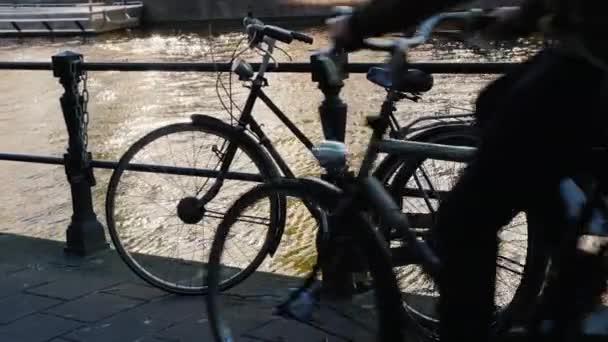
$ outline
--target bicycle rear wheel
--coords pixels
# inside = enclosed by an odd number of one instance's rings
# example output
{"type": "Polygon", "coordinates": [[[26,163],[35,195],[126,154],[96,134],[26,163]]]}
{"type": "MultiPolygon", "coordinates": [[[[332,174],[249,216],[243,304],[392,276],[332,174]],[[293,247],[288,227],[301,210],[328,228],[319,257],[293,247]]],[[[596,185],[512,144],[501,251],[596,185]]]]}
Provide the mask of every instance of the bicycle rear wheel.
{"type": "MultiPolygon", "coordinates": [[[[352,302],[342,303],[330,300],[319,290],[322,279],[318,275],[316,247],[322,244],[322,235],[315,239],[316,229],[324,229],[324,217],[332,212],[342,196],[341,191],[334,187],[310,180],[282,180],[278,182],[259,185],[245,194],[229,209],[216,234],[212,246],[209,261],[207,309],[215,341],[237,341],[248,337],[263,340],[333,340],[372,341],[401,341],[403,337],[403,322],[395,317],[402,317],[400,296],[390,262],[390,256],[382,240],[370,226],[354,232],[359,250],[363,252],[369,264],[374,290],[357,297],[352,302]],[[298,248],[289,248],[285,251],[279,250],[267,264],[260,267],[265,273],[257,273],[238,287],[220,294],[226,287],[221,285],[220,280],[226,278],[226,273],[238,273],[239,266],[227,263],[224,258],[232,252],[226,244],[227,238],[239,231],[238,223],[241,217],[264,216],[271,200],[276,196],[286,197],[289,208],[284,240],[308,234],[309,245],[300,244],[298,248]]],[[[366,219],[363,215],[352,213],[362,220],[366,219]]]]}
{"type": "MultiPolygon", "coordinates": [[[[173,124],[152,131],[133,144],[122,157],[110,180],[106,202],[106,213],[109,232],[117,252],[129,267],[140,277],[152,285],[167,291],[180,294],[205,294],[206,288],[204,280],[209,249],[213,235],[229,204],[254,185],[278,177],[279,173],[275,165],[258,145],[249,137],[217,119],[203,117],[197,124],[191,123],[173,124]],[[210,196],[203,208],[189,204],[192,199],[210,196]],[[227,177],[219,182],[220,173],[227,177]]],[[[262,231],[251,231],[248,237],[235,237],[231,243],[238,244],[242,254],[234,258],[245,258],[252,262],[242,272],[252,272],[268,252],[269,241],[280,224],[280,216],[285,204],[276,198],[269,210],[274,216],[273,224],[262,231]]],[[[227,281],[240,281],[235,278],[227,281]]]]}
{"type": "MultiPolygon", "coordinates": [[[[539,249],[540,241],[525,214],[521,213],[499,231],[499,255],[497,260],[496,311],[494,328],[497,334],[506,331],[518,317],[532,306],[535,298],[540,292],[548,262],[539,249]]],[[[402,160],[394,163],[392,174],[385,178],[391,193],[401,206],[403,210],[410,218],[410,222],[420,238],[427,240],[432,234],[432,225],[442,197],[449,193],[466,164],[428,159],[416,159],[414,160],[402,160]]],[[[431,278],[427,276],[418,264],[402,264],[395,266],[399,286],[404,294],[403,299],[405,310],[419,325],[424,334],[437,338],[438,330],[438,316],[437,307],[439,295],[436,285],[431,278]]],[[[479,138],[470,126],[448,126],[411,138],[412,140],[451,145],[476,147],[479,138]]],[[[392,241],[392,250],[399,250],[400,242],[398,238],[392,241]]]]}

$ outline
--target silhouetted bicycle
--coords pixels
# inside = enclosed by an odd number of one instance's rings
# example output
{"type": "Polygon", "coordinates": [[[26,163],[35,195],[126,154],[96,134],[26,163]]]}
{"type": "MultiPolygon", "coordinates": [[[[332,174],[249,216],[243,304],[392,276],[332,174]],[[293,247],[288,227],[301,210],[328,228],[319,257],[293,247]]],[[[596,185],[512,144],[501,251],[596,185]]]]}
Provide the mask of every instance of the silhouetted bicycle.
{"type": "MultiPolygon", "coordinates": [[[[312,150],[315,146],[263,91],[268,84],[265,74],[272,65],[272,55],[277,41],[288,43],[294,40],[310,43],[313,39],[303,34],[268,25],[249,17],[245,20],[249,47],[263,52],[262,62],[256,75],[250,64],[233,54],[233,71],[251,91],[241,113],[231,124],[207,115],[193,115],[191,122],[168,125],[152,131],[133,144],[121,158],[110,180],[106,200],[106,213],[109,232],[119,255],[136,274],[149,283],[167,291],[183,294],[204,294],[206,290],[204,263],[207,259],[211,240],[228,206],[248,189],[259,183],[282,177],[294,178],[292,170],[267,136],[262,126],[254,116],[254,105],[261,100],[307,149],[312,150]]],[[[448,190],[458,164],[393,155],[386,158],[376,166],[375,174],[401,202],[404,209],[421,228],[429,228],[440,196],[448,190]]],[[[244,267],[239,275],[225,280],[225,286],[235,285],[251,274],[268,255],[273,256],[284,237],[286,203],[278,196],[272,204],[273,223],[263,222],[264,228],[233,237],[230,242],[239,254],[234,253],[231,263],[244,267]]],[[[476,142],[470,115],[434,116],[420,118],[402,128],[391,112],[390,135],[396,139],[474,146],[476,142]]],[[[433,80],[426,74],[407,74],[412,78],[411,99],[417,99],[420,93],[430,89],[433,80]]],[[[328,94],[320,111],[330,117],[339,117],[330,109],[336,107],[336,94],[328,94]]],[[[408,280],[417,279],[421,270],[409,268],[402,273],[408,280]]],[[[370,74],[371,81],[386,89],[382,74],[370,74]]],[[[429,283],[408,284],[414,291],[428,291],[429,283]]],[[[329,144],[317,147],[329,155],[335,152],[329,144]]],[[[318,82],[326,82],[323,69],[312,75],[319,78],[318,82]]],[[[329,175],[339,180],[341,170],[331,170],[329,175]]],[[[256,221],[256,217],[242,218],[240,222],[248,224],[256,221]]],[[[523,264],[519,263],[517,272],[522,273],[523,264]]]]}
{"type": "MultiPolygon", "coordinates": [[[[436,24],[445,19],[475,19],[473,12],[438,15],[423,23],[417,36],[406,39],[366,41],[366,48],[392,53],[389,67],[370,69],[367,79],[389,90],[380,113],[367,119],[373,133],[357,176],[343,178],[338,187],[318,179],[277,179],[257,186],[238,199],[227,212],[216,233],[209,260],[208,289],[208,310],[216,341],[232,341],[230,318],[239,319],[238,314],[233,315],[220,298],[220,292],[236,284],[224,282],[231,274],[242,275],[241,267],[230,262],[231,246],[226,244],[243,229],[242,221],[255,216],[257,221],[273,226],[279,223],[271,208],[276,198],[286,198],[289,210],[287,217],[297,219],[286,224],[286,235],[314,231],[317,235],[308,249],[315,251],[313,258],[299,249],[288,248],[286,253],[297,257],[276,259],[260,270],[270,271],[281,276],[260,275],[254,283],[265,289],[270,303],[262,306],[284,316],[312,326],[329,336],[345,337],[343,331],[333,331],[322,323],[336,322],[324,316],[328,312],[336,312],[335,303],[328,301],[330,309],[317,308],[324,300],[321,288],[333,274],[321,273],[320,269],[338,269],[327,265],[340,265],[355,274],[370,274],[375,296],[347,308],[340,316],[359,317],[356,325],[381,336],[379,341],[399,341],[403,336],[402,308],[419,332],[428,337],[436,337],[438,326],[436,309],[437,295],[432,276],[437,272],[438,260],[426,242],[432,241],[432,213],[424,215],[414,215],[400,200],[413,196],[425,202],[431,211],[450,187],[436,188],[437,179],[431,180],[424,161],[444,161],[465,164],[475,153],[474,133],[453,139],[429,139],[432,143],[383,138],[392,126],[394,103],[430,89],[430,75],[418,70],[411,70],[404,58],[407,48],[426,42],[436,24]],[[394,177],[399,176],[406,180],[388,179],[389,187],[372,172],[376,161],[382,152],[399,161],[394,177]],[[288,289],[296,284],[299,288],[294,292],[274,294],[272,289],[288,289]],[[306,275],[303,286],[294,276],[306,275]],[[321,317],[314,317],[315,308],[320,312],[321,317]]],[[[504,332],[520,312],[525,312],[533,305],[543,282],[547,260],[538,248],[538,237],[526,233],[525,226],[512,230],[504,228],[499,238],[518,240],[527,237],[523,248],[504,248],[497,261],[497,272],[507,272],[511,293],[503,298],[498,284],[497,308],[494,328],[497,333],[504,332]]],[[[327,155],[317,151],[316,156],[326,168],[345,165],[346,155],[338,153],[327,155]]],[[[337,73],[342,69],[335,62],[335,50],[327,50],[325,56],[327,74],[337,73]]],[[[454,170],[441,170],[451,177],[456,176],[454,170]]],[[[340,82],[342,77],[335,75],[327,78],[340,82]]]]}

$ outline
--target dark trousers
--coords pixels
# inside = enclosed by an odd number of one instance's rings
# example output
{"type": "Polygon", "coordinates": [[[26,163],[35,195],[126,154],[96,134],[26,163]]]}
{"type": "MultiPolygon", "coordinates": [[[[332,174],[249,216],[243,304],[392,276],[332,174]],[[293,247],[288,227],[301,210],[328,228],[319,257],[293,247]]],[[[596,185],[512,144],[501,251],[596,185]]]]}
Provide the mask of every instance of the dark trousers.
{"type": "Polygon", "coordinates": [[[437,230],[439,253],[443,265],[439,280],[441,325],[440,330],[442,341],[484,341],[490,337],[490,324],[494,307],[494,292],[496,273],[497,231],[523,209],[543,214],[543,234],[551,240],[551,220],[556,216],[555,197],[559,180],[563,177],[590,168],[590,148],[603,140],[608,115],[602,95],[605,75],[586,62],[546,49],[491,84],[480,93],[476,109],[482,136],[480,149],[453,189],[440,205],[437,230]]]}

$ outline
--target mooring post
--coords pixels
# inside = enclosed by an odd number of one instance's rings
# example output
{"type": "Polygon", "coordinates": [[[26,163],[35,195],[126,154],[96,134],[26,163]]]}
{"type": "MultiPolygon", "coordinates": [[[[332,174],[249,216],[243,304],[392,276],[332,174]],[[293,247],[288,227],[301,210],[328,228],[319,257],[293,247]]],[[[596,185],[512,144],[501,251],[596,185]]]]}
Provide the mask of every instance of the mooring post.
{"type": "Polygon", "coordinates": [[[86,73],[83,69],[83,55],[68,51],[52,56],[53,71],[54,77],[58,78],[64,89],[64,94],[59,98],[69,137],[67,153],[64,154],[65,170],[71,191],[73,214],[66,233],[67,241],[65,252],[82,256],[89,255],[101,250],[108,248],[103,227],[98,220],[93,208],[91,187],[95,185],[93,170],[90,163],[91,155],[87,150],[87,134],[88,114],[87,110],[88,94],[86,90],[86,73]],[[81,94],[79,87],[80,81],[84,81],[84,88],[81,94]]]}

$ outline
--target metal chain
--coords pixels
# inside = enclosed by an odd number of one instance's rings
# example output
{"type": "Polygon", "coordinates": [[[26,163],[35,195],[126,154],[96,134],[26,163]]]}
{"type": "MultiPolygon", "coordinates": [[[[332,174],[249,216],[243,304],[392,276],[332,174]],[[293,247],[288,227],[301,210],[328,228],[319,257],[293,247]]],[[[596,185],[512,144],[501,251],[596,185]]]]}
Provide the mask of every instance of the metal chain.
{"type": "Polygon", "coordinates": [[[84,151],[87,151],[88,145],[88,133],[89,114],[88,110],[89,94],[87,86],[88,75],[86,69],[82,74],[81,78],[83,86],[82,92],[80,96],[81,105],[82,111],[82,117],[80,118],[81,126],[81,132],[82,136],[81,137],[84,146],[84,151]]]}

